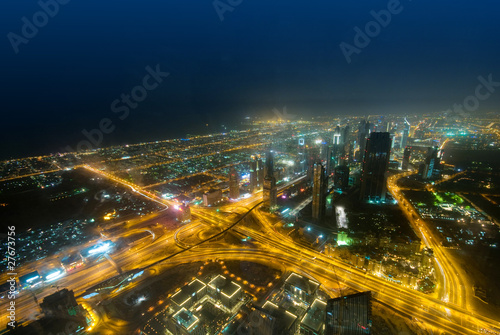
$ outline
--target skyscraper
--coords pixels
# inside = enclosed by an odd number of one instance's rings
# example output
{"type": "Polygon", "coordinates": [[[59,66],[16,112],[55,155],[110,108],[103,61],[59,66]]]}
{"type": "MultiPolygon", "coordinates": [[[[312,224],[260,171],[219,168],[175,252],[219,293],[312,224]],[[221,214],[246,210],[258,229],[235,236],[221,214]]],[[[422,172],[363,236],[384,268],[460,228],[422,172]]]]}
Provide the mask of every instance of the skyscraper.
{"type": "Polygon", "coordinates": [[[428,179],[432,178],[436,171],[438,171],[437,167],[438,168],[440,161],[438,154],[439,154],[439,148],[437,147],[429,147],[428,150],[425,162],[424,170],[422,175],[423,179],[428,179]]]}
{"type": "Polygon", "coordinates": [[[264,174],[265,172],[265,176],[272,175],[273,175],[274,171],[274,159],[272,151],[268,151],[266,154],[266,158],[265,169],[264,174]]]}
{"type": "Polygon", "coordinates": [[[403,157],[402,165],[402,169],[403,171],[407,171],[409,166],[410,156],[411,158],[412,147],[407,147],[409,146],[405,147],[403,157]]]}
{"type": "Polygon", "coordinates": [[[266,158],[266,175],[264,178],[263,192],[263,196],[264,206],[272,210],[277,206],[277,194],[276,179],[274,176],[274,163],[273,156],[271,151],[268,151],[266,158]]]}
{"type": "Polygon", "coordinates": [[[305,139],[301,137],[298,141],[297,152],[297,167],[296,172],[299,173],[306,171],[307,165],[307,159],[306,150],[305,139]]]}
{"type": "Polygon", "coordinates": [[[402,134],[400,145],[400,149],[402,149],[406,147],[407,146],[408,138],[410,131],[410,124],[405,117],[404,122],[404,128],[402,134]]]}
{"type": "Polygon", "coordinates": [[[365,120],[362,120],[359,125],[358,130],[358,134],[357,141],[359,148],[356,159],[359,161],[363,160],[364,155],[366,146],[366,138],[368,135],[370,131],[370,123],[365,120]]]}
{"type": "Polygon", "coordinates": [[[333,145],[338,145],[342,143],[343,143],[342,132],[339,126],[338,125],[335,129],[333,136],[333,145]]]}
{"type": "Polygon", "coordinates": [[[261,158],[257,162],[257,184],[259,189],[262,189],[264,182],[264,175],[265,177],[264,170],[264,164],[261,158]]]}
{"type": "Polygon", "coordinates": [[[362,292],[346,296],[328,300],[326,310],[326,324],[325,335],[363,335],[370,334],[371,326],[371,292],[362,292]]]}
{"type": "Polygon", "coordinates": [[[391,138],[389,133],[385,132],[375,132],[370,134],[370,136],[366,141],[366,148],[363,163],[363,168],[361,182],[360,200],[366,199],[378,201],[384,201],[386,193],[386,180],[389,162],[391,146],[391,138]]]}
{"type": "Polygon", "coordinates": [[[313,219],[320,219],[324,216],[325,210],[326,191],[327,185],[327,179],[325,175],[325,170],[323,166],[319,160],[318,162],[314,164],[313,190],[312,215],[313,219]]]}
{"type": "Polygon", "coordinates": [[[229,176],[229,198],[234,199],[240,198],[239,197],[239,176],[235,169],[231,168],[229,176]]]}
{"type": "Polygon", "coordinates": [[[349,167],[344,165],[339,165],[341,166],[337,166],[334,170],[333,177],[333,183],[335,188],[338,188],[344,190],[348,188],[349,184],[349,167]]]}
{"type": "Polygon", "coordinates": [[[276,181],[274,177],[275,176],[269,176],[269,175],[264,178],[264,182],[263,195],[264,206],[272,210],[272,209],[276,207],[277,203],[277,194],[276,181]]]}
{"type": "Polygon", "coordinates": [[[255,161],[251,161],[250,164],[250,181],[249,185],[250,193],[254,193],[256,191],[257,187],[257,162],[255,161]]]}

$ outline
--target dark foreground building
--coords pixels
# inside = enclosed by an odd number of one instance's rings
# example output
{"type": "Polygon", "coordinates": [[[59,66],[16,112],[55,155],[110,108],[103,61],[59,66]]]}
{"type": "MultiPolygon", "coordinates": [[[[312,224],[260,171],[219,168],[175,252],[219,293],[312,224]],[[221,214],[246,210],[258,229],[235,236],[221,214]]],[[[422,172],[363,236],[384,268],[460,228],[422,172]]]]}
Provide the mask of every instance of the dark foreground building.
{"type": "Polygon", "coordinates": [[[355,294],[328,300],[326,310],[326,324],[325,335],[355,335],[370,334],[371,324],[371,292],[363,292],[355,294]]]}
{"type": "Polygon", "coordinates": [[[360,200],[384,201],[386,193],[386,182],[392,141],[389,133],[385,132],[375,132],[370,134],[370,136],[366,141],[366,148],[363,160],[363,167],[361,183],[360,200]]]}

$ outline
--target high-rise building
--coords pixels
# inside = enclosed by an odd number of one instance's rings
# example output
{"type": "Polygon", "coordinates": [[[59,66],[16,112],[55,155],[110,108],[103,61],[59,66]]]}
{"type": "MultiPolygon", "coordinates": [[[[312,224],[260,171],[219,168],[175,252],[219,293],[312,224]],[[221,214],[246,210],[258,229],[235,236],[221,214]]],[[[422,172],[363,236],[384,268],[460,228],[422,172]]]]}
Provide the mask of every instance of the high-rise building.
{"type": "Polygon", "coordinates": [[[326,308],[326,324],[325,335],[363,335],[370,334],[371,330],[371,292],[362,292],[346,296],[328,300],[326,308]]]}
{"type": "Polygon", "coordinates": [[[264,206],[270,209],[270,210],[274,209],[277,205],[277,192],[276,181],[275,177],[271,175],[267,175],[264,179],[263,196],[264,206]]]}
{"type": "Polygon", "coordinates": [[[254,193],[257,189],[257,162],[255,161],[251,161],[250,166],[250,181],[249,185],[250,193],[254,193]]]}
{"type": "Polygon", "coordinates": [[[234,168],[231,168],[229,175],[229,198],[234,199],[238,199],[239,197],[239,176],[237,172],[234,168]]]}
{"type": "Polygon", "coordinates": [[[47,316],[57,316],[61,317],[78,316],[83,317],[83,310],[80,305],[78,305],[74,296],[74,292],[65,288],[45,297],[43,301],[40,305],[43,313],[47,316]]]}
{"type": "Polygon", "coordinates": [[[314,164],[313,192],[312,211],[312,217],[315,219],[320,219],[324,216],[326,203],[327,179],[325,174],[325,170],[321,162],[319,161],[314,164]]]}
{"type": "Polygon", "coordinates": [[[259,189],[262,189],[263,187],[265,174],[264,173],[264,164],[261,158],[260,160],[257,160],[257,184],[259,189]]]}
{"type": "Polygon", "coordinates": [[[277,207],[277,192],[276,179],[274,175],[274,170],[273,157],[272,152],[268,151],[266,158],[266,175],[264,178],[263,192],[263,196],[264,206],[272,210],[277,207]]]}
{"type": "Polygon", "coordinates": [[[404,128],[402,134],[400,145],[400,147],[401,149],[406,148],[410,131],[410,123],[408,122],[406,118],[404,120],[404,128]]]}
{"type": "Polygon", "coordinates": [[[274,159],[272,151],[268,151],[266,154],[266,158],[265,169],[264,174],[265,172],[265,176],[272,175],[273,175],[274,171],[274,159]]]}
{"type": "Polygon", "coordinates": [[[313,147],[309,147],[307,151],[307,173],[308,179],[309,181],[313,180],[314,172],[314,165],[320,158],[320,151],[318,147],[314,146],[313,147]]]}
{"type": "Polygon", "coordinates": [[[424,170],[422,176],[423,179],[429,179],[433,177],[438,171],[438,168],[440,163],[439,152],[439,148],[437,147],[429,147],[428,150],[425,162],[425,165],[424,170]]]}
{"type": "Polygon", "coordinates": [[[335,129],[333,136],[333,145],[338,145],[342,144],[344,140],[342,137],[342,132],[339,126],[338,125],[335,129]]]}
{"type": "Polygon", "coordinates": [[[203,200],[204,206],[211,206],[221,201],[222,199],[222,191],[220,190],[210,190],[210,191],[203,194],[203,200]]]}
{"type": "Polygon", "coordinates": [[[348,188],[349,184],[349,167],[344,165],[339,165],[334,169],[333,178],[333,183],[335,188],[338,188],[344,190],[348,188]]]}
{"type": "Polygon", "coordinates": [[[358,131],[357,142],[359,149],[356,159],[359,161],[363,160],[364,155],[365,153],[366,143],[366,139],[370,131],[370,123],[365,120],[362,120],[359,125],[358,127],[358,131]]]}
{"type": "Polygon", "coordinates": [[[325,217],[335,219],[335,210],[334,199],[334,195],[335,194],[331,193],[327,195],[325,199],[325,217]]]}
{"type": "Polygon", "coordinates": [[[363,168],[361,182],[360,200],[365,199],[379,201],[384,201],[386,193],[386,180],[389,163],[391,146],[391,138],[389,133],[385,132],[375,132],[370,134],[370,136],[366,141],[366,148],[363,163],[363,168]]]}
{"type": "Polygon", "coordinates": [[[299,173],[303,173],[307,168],[307,159],[306,150],[305,139],[303,138],[299,138],[298,142],[297,151],[297,165],[296,172],[299,173]]]}
{"type": "Polygon", "coordinates": [[[333,170],[337,164],[336,153],[334,147],[336,146],[332,145],[330,146],[329,147],[328,154],[326,162],[326,172],[329,177],[333,172],[333,170]]]}
{"type": "Polygon", "coordinates": [[[405,147],[403,156],[402,165],[402,169],[403,171],[407,171],[409,166],[409,163],[412,151],[412,147],[406,146],[408,147],[405,147]]]}
{"type": "Polygon", "coordinates": [[[182,205],[178,207],[177,218],[178,221],[183,222],[187,222],[191,220],[191,215],[190,206],[187,204],[182,204],[182,205]]]}

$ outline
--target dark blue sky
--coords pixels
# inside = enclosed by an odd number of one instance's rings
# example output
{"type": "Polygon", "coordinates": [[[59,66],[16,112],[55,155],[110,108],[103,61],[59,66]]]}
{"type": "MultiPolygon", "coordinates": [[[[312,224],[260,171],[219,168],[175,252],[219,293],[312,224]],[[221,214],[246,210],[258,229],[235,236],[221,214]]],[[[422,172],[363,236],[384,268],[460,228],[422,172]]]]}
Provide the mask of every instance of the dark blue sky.
{"type": "MultiPolygon", "coordinates": [[[[81,130],[97,128],[101,119],[110,118],[116,129],[103,137],[102,145],[161,139],[182,136],[189,132],[221,130],[220,124],[234,122],[246,115],[272,115],[272,109],[286,107],[291,114],[316,114],[440,112],[474,93],[478,76],[491,74],[500,82],[499,1],[427,0],[401,0],[402,12],[393,15],[390,24],[381,30],[360,53],[352,55],[352,62],[348,64],[339,47],[342,42],[353,44],[355,26],[362,28],[372,19],[369,11],[386,9],[390,1],[244,0],[220,20],[211,0],[165,0],[121,1],[71,0],[59,8],[59,12],[15,53],[7,34],[11,32],[22,37],[23,16],[33,23],[33,15],[42,9],[37,1],[3,0],[0,6],[0,26],[3,37],[0,43],[2,88],[2,121],[0,159],[61,150],[67,146],[75,147],[84,137],[81,130]],[[111,102],[141,83],[146,73],[146,65],[154,68],[157,64],[170,75],[121,121],[111,109],[111,102]]],[[[500,89],[487,100],[480,103],[479,111],[498,110],[500,89]]]]}

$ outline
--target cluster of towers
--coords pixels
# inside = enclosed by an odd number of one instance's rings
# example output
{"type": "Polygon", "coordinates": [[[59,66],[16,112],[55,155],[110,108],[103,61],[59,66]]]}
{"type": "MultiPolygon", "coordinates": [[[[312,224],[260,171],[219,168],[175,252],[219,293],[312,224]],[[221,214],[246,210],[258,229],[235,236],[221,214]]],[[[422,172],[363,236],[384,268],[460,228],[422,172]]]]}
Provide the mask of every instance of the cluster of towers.
{"type": "MultiPolygon", "coordinates": [[[[359,200],[385,201],[386,183],[392,144],[393,139],[389,132],[371,132],[370,123],[364,120],[360,122],[355,140],[351,137],[349,125],[341,129],[338,125],[334,131],[331,144],[325,147],[327,152],[323,152],[324,143],[320,144],[319,154],[311,150],[314,161],[309,167],[309,171],[313,185],[312,218],[317,219],[323,218],[326,208],[326,197],[328,193],[329,177],[334,187],[342,190],[347,188],[349,184],[349,167],[351,162],[361,162],[360,191],[359,200]]],[[[301,157],[300,148],[298,157],[301,157]]],[[[299,139],[299,148],[301,143],[299,139]]]]}
{"type": "MultiPolygon", "coordinates": [[[[389,132],[378,132],[372,131],[372,125],[363,119],[358,126],[357,132],[351,132],[349,125],[342,128],[338,125],[334,130],[331,140],[325,141],[317,141],[306,144],[305,138],[299,138],[296,159],[294,167],[296,173],[307,173],[313,188],[312,216],[316,219],[322,218],[327,210],[326,205],[329,185],[344,191],[349,185],[350,167],[354,162],[360,166],[359,178],[356,178],[355,183],[359,183],[360,189],[359,200],[385,201],[387,175],[393,139],[389,132]]],[[[264,206],[273,210],[277,205],[277,182],[274,167],[274,159],[272,151],[266,153],[265,165],[262,159],[250,161],[249,189],[251,194],[262,188],[264,206]]],[[[235,199],[239,198],[239,175],[233,167],[229,175],[229,197],[235,199]]],[[[406,144],[409,130],[409,124],[405,119],[405,129],[400,145],[406,144]]]]}

